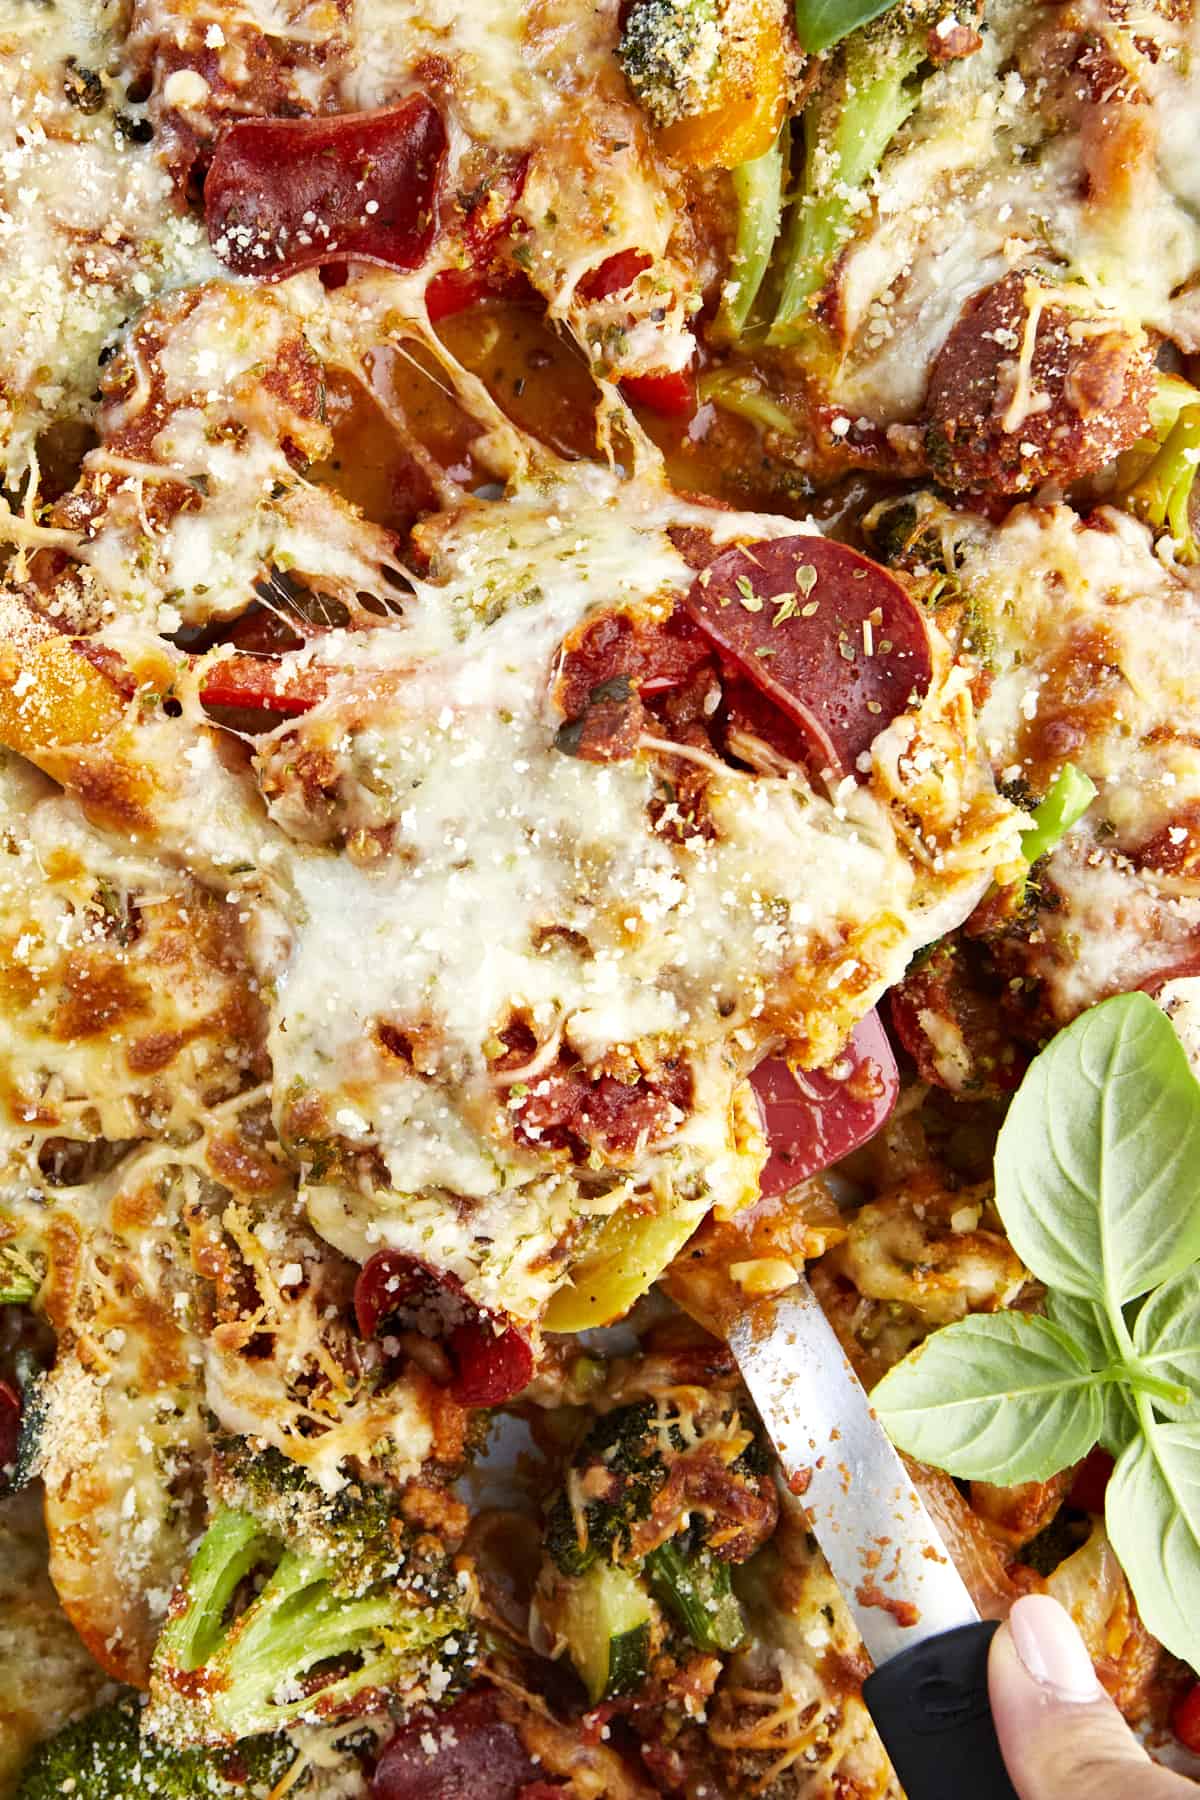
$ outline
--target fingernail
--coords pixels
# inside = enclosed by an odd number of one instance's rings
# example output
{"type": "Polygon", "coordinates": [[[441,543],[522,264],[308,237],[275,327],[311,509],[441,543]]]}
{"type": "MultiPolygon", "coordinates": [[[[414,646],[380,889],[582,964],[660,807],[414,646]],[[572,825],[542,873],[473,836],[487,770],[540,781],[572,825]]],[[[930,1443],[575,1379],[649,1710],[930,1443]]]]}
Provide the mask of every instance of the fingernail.
{"type": "Polygon", "coordinates": [[[1081,1703],[1095,1699],[1101,1691],[1086,1647],[1070,1616],[1056,1601],[1045,1595],[1027,1595],[1018,1600],[1011,1610],[1008,1623],[1017,1654],[1027,1673],[1036,1681],[1051,1688],[1060,1699],[1081,1703]]]}

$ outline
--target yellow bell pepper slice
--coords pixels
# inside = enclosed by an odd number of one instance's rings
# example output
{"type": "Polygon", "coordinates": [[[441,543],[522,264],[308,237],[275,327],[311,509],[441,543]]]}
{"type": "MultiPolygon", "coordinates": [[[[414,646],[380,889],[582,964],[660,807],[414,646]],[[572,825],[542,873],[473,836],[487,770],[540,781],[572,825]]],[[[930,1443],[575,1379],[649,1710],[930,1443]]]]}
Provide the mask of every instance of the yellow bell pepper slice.
{"type": "Polygon", "coordinates": [[[658,1214],[623,1209],[607,1219],[572,1270],[571,1283],[554,1294],[542,1319],[544,1329],[560,1332],[576,1332],[610,1323],[624,1315],[676,1257],[703,1218],[708,1206],[691,1203],[683,1211],[658,1214]]]}

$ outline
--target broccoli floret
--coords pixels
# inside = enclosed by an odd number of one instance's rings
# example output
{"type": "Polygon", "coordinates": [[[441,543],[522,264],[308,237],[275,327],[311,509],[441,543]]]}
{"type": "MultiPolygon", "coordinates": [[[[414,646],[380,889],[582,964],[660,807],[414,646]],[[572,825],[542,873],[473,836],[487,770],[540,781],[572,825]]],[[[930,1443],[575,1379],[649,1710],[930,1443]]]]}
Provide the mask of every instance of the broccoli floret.
{"type": "Polygon", "coordinates": [[[797,342],[814,324],[812,302],[826,282],[834,259],[851,232],[859,194],[918,102],[921,86],[931,67],[927,42],[937,14],[919,4],[899,7],[850,36],[836,53],[830,76],[821,85],[803,115],[804,167],[801,189],[795,198],[781,260],[782,284],[768,342],[779,345],[797,342]]]}
{"type": "Polygon", "coordinates": [[[735,1543],[748,1505],[768,1531],[775,1520],[773,1501],[763,1501],[764,1490],[770,1490],[769,1457],[758,1439],[743,1432],[735,1405],[716,1405],[701,1418],[686,1418],[646,1401],[599,1418],[573,1456],[565,1484],[547,1509],[545,1540],[549,1563],[541,1589],[544,1598],[563,1600],[563,1583],[582,1579],[599,1564],[616,1565],[649,1584],[649,1591],[697,1649],[709,1652],[736,1647],[743,1635],[741,1612],[729,1582],[729,1563],[746,1555],[757,1540],[752,1532],[741,1544],[735,1543]]]}
{"type": "Polygon", "coordinates": [[[1157,447],[1117,496],[1121,504],[1157,531],[1164,531],[1172,538],[1177,562],[1190,564],[1200,560],[1200,549],[1191,525],[1190,502],[1200,460],[1200,392],[1175,377],[1167,377],[1160,380],[1160,404],[1151,408],[1157,430],[1157,447]]]}
{"type": "Polygon", "coordinates": [[[64,1728],[36,1749],[21,1776],[13,1800],[134,1800],[252,1800],[269,1794],[295,1761],[296,1747],[280,1737],[257,1737],[242,1742],[232,1751],[173,1748],[141,1735],[141,1704],[131,1694],[100,1708],[64,1728]]]}
{"type": "Polygon", "coordinates": [[[220,1434],[214,1442],[213,1486],[217,1497],[226,1507],[248,1513],[289,1548],[307,1553],[334,1568],[338,1588],[353,1593],[397,1575],[415,1555],[411,1529],[401,1515],[396,1494],[385,1487],[354,1483],[327,1495],[300,1466],[273,1446],[254,1447],[243,1438],[220,1434]]]}
{"type": "Polygon", "coordinates": [[[638,0],[629,13],[618,44],[617,55],[627,82],[635,95],[659,126],[666,126],[681,117],[701,113],[711,102],[711,94],[721,55],[722,36],[716,0],[638,0]]]}
{"type": "Polygon", "coordinates": [[[593,1425],[574,1456],[567,1486],[555,1496],[547,1514],[545,1539],[550,1555],[563,1574],[582,1575],[601,1555],[616,1562],[629,1553],[636,1523],[649,1517],[655,1496],[665,1482],[668,1474],[655,1424],[655,1407],[649,1401],[604,1415],[593,1425]]]}
{"type": "Polygon", "coordinates": [[[875,557],[890,567],[937,574],[954,582],[960,563],[959,543],[964,533],[964,518],[934,493],[924,490],[903,495],[891,496],[876,504],[863,518],[862,525],[875,557]]]}
{"type": "MultiPolygon", "coordinates": [[[[437,1539],[408,1536],[390,1496],[372,1494],[329,1497],[265,1453],[257,1474],[249,1464],[237,1474],[243,1492],[258,1503],[258,1514],[221,1504],[175,1595],[152,1662],[149,1728],[168,1742],[220,1744],[305,1721],[353,1717],[378,1706],[386,1694],[399,1690],[408,1698],[440,1697],[455,1680],[474,1647],[464,1594],[437,1539]]],[[[217,1484],[236,1480],[226,1469],[217,1484]]]]}

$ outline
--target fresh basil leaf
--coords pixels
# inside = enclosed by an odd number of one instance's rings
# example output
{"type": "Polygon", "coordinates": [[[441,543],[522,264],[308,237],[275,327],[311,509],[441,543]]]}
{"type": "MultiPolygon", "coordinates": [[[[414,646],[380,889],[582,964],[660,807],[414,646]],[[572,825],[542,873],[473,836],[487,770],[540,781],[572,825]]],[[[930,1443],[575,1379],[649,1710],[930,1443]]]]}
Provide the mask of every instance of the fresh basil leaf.
{"type": "Polygon", "coordinates": [[[1200,1671],[1200,1426],[1151,1422],[1145,1433],[1122,1453],[1107,1489],[1105,1516],[1109,1539],[1131,1585],[1145,1626],[1171,1651],[1200,1671]]]}
{"type": "Polygon", "coordinates": [[[1200,1256],[1200,1208],[1194,1204],[1192,1171],[1200,1164],[1200,1091],[1175,1032],[1160,1009],[1143,993],[1118,996],[1091,1009],[1058,1035],[1030,1066],[999,1133],[996,1158],[996,1200],[1011,1243],[1030,1269],[1050,1287],[1117,1307],[1183,1270],[1200,1256]]]}
{"type": "MultiPolygon", "coordinates": [[[[1094,1370],[1108,1369],[1122,1359],[1104,1312],[1095,1303],[1051,1290],[1045,1301],[1045,1316],[1064,1331],[1094,1370]]],[[[1101,1389],[1102,1421],[1098,1440],[1115,1458],[1140,1430],[1136,1413],[1125,1386],[1112,1381],[1101,1389]]]]}
{"type": "Polygon", "coordinates": [[[797,34],[804,50],[811,54],[821,53],[829,49],[855,30],[890,11],[897,0],[796,0],[795,15],[797,34]]]}
{"type": "Polygon", "coordinates": [[[1154,1292],[1139,1311],[1133,1327],[1134,1344],[1144,1364],[1156,1378],[1190,1390],[1187,1402],[1177,1402],[1155,1392],[1152,1405],[1171,1419],[1183,1419],[1195,1412],[1195,1394],[1200,1391],[1200,1268],[1194,1265],[1154,1292]]]}
{"type": "Polygon", "coordinates": [[[872,1392],[872,1404],[893,1441],[908,1453],[958,1476],[1006,1484],[1045,1480],[1086,1454],[1096,1442],[1102,1423],[1101,1395],[1085,1356],[1056,1323],[1013,1312],[971,1316],[938,1331],[885,1376],[872,1392]]]}

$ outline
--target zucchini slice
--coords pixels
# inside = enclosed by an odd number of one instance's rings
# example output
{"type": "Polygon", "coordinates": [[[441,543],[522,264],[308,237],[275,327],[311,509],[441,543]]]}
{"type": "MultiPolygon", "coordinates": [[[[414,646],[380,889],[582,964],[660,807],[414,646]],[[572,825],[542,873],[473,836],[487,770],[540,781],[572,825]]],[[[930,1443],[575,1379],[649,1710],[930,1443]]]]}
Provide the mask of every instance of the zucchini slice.
{"type": "Polygon", "coordinates": [[[591,1704],[634,1691],[646,1678],[650,1640],[651,1610],[649,1596],[637,1578],[619,1566],[599,1562],[582,1575],[564,1580],[555,1621],[566,1642],[570,1659],[586,1687],[591,1704]]]}

